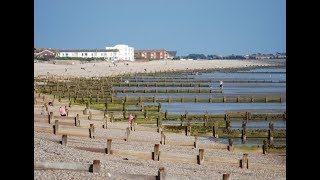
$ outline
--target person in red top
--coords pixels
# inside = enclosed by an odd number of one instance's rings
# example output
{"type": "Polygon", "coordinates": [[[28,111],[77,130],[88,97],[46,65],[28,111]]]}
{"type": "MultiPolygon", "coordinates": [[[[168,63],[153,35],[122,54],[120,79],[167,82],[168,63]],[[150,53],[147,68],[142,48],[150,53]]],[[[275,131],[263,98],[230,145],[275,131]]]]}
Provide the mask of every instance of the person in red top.
{"type": "Polygon", "coordinates": [[[130,127],[132,123],[132,121],[134,118],[134,117],[131,113],[128,117],[128,122],[130,127]]]}
{"type": "Polygon", "coordinates": [[[62,116],[66,116],[66,111],[65,106],[63,106],[59,108],[60,115],[62,116]]]}

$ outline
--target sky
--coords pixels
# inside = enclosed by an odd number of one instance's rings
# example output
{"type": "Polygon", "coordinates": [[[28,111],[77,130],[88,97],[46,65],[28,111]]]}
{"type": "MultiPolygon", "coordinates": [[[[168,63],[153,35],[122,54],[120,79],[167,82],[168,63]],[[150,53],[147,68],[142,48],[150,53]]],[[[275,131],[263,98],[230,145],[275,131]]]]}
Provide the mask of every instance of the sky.
{"type": "Polygon", "coordinates": [[[286,0],[280,0],[66,0],[34,0],[34,48],[72,49],[102,49],[120,44],[125,44],[137,50],[148,49],[164,49],[170,51],[177,51],[177,56],[185,56],[189,54],[240,55],[259,53],[267,53],[286,52],[286,0]]]}

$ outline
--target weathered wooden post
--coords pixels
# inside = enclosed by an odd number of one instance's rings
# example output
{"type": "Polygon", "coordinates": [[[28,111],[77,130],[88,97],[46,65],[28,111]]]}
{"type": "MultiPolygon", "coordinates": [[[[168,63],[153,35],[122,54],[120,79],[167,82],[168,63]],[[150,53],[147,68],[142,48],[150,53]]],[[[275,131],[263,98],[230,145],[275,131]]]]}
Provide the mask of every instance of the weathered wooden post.
{"type": "Polygon", "coordinates": [[[226,173],[224,173],[223,176],[223,180],[229,180],[230,176],[230,174],[226,173]]]}
{"type": "Polygon", "coordinates": [[[124,100],[123,102],[122,105],[123,103],[122,110],[123,111],[125,111],[126,102],[124,100]]]}
{"type": "Polygon", "coordinates": [[[158,112],[161,112],[161,103],[158,103],[158,112]]]}
{"type": "Polygon", "coordinates": [[[183,126],[185,124],[183,123],[185,116],[183,115],[180,116],[181,122],[180,126],[183,126]]]}
{"type": "Polygon", "coordinates": [[[57,120],[55,120],[54,130],[54,134],[57,135],[58,134],[59,126],[59,121],[57,120]]]}
{"type": "Polygon", "coordinates": [[[234,150],[233,143],[233,139],[229,138],[228,140],[229,144],[227,147],[228,151],[233,151],[234,150]]]}
{"type": "Polygon", "coordinates": [[[181,103],[185,102],[184,101],[184,97],[181,98],[181,103]]]}
{"type": "Polygon", "coordinates": [[[198,137],[196,135],[195,137],[194,144],[194,148],[197,148],[198,147],[197,144],[198,137]]]}
{"type": "Polygon", "coordinates": [[[268,101],[268,98],[266,96],[265,98],[265,103],[269,102],[268,101]]]}
{"type": "Polygon", "coordinates": [[[154,94],[152,101],[153,101],[154,104],[156,102],[156,98],[154,94]]]}
{"type": "MultiPolygon", "coordinates": [[[[209,99],[209,103],[213,102],[212,101],[212,96],[210,95],[209,99]]],[[[209,90],[211,91],[211,89],[209,90]]],[[[212,92],[210,92],[210,93],[211,93],[212,92]]]]}
{"type": "Polygon", "coordinates": [[[92,120],[92,112],[90,110],[89,113],[88,120],[92,120]]]}
{"type": "Polygon", "coordinates": [[[65,133],[63,136],[62,134],[62,139],[61,144],[65,146],[67,145],[67,135],[65,133]]]}
{"type": "Polygon", "coordinates": [[[100,168],[101,164],[100,166],[100,160],[93,160],[93,166],[92,171],[93,173],[98,172],[100,172],[100,168]]]}
{"type": "Polygon", "coordinates": [[[94,124],[90,124],[89,132],[90,134],[90,138],[95,138],[94,124]]]}
{"type": "Polygon", "coordinates": [[[213,137],[218,138],[219,138],[218,131],[218,121],[215,121],[213,127],[213,137]]]}
{"type": "Polygon", "coordinates": [[[75,126],[80,126],[79,114],[77,114],[75,118],[75,126]]]}
{"type": "Polygon", "coordinates": [[[49,121],[49,124],[51,124],[51,122],[53,119],[53,112],[50,112],[49,119],[48,117],[49,121]]]}
{"type": "Polygon", "coordinates": [[[225,104],[226,100],[227,100],[225,96],[223,97],[223,101],[225,104]]]}
{"type": "Polygon", "coordinates": [[[208,115],[206,114],[205,113],[203,120],[204,118],[204,126],[207,126],[208,119],[208,115]]]}
{"type": "Polygon", "coordinates": [[[204,149],[199,149],[199,154],[197,160],[198,158],[198,163],[199,165],[203,164],[204,160],[204,149]]]}
{"type": "Polygon", "coordinates": [[[157,180],[165,180],[166,178],[166,172],[164,167],[160,167],[158,171],[158,175],[157,180]]]}
{"type": "Polygon", "coordinates": [[[191,126],[189,125],[188,124],[185,128],[185,132],[186,136],[190,136],[191,132],[191,126]]]}
{"type": "Polygon", "coordinates": [[[126,133],[125,134],[126,136],[125,141],[129,141],[130,129],[128,126],[126,129],[126,133]]]}
{"type": "Polygon", "coordinates": [[[114,121],[114,115],[112,111],[110,114],[110,120],[112,124],[114,121]]]}
{"type": "Polygon", "coordinates": [[[195,103],[199,102],[198,101],[197,94],[195,97],[195,103]]]}
{"type": "Polygon", "coordinates": [[[237,101],[235,102],[239,103],[240,101],[240,99],[238,95],[237,97],[237,101]]]}
{"type": "Polygon", "coordinates": [[[147,109],[145,109],[144,112],[144,118],[147,118],[147,109]]]}
{"type": "Polygon", "coordinates": [[[168,110],[166,110],[165,113],[165,119],[168,119],[168,110]]]}
{"type": "Polygon", "coordinates": [[[166,138],[162,130],[161,133],[161,139],[160,144],[166,145],[165,144],[165,138],[166,138]]]}
{"type": "Polygon", "coordinates": [[[159,144],[155,144],[154,146],[153,159],[155,161],[159,161],[160,147],[160,145],[159,144]]]}
{"type": "Polygon", "coordinates": [[[248,155],[249,154],[245,153],[244,152],[243,157],[240,161],[240,166],[241,168],[245,168],[245,166],[248,170],[249,166],[249,162],[248,155]]]}
{"type": "Polygon", "coordinates": [[[268,147],[267,140],[263,140],[262,151],[263,149],[263,154],[267,154],[268,152],[268,147]]]}
{"type": "Polygon", "coordinates": [[[169,96],[168,99],[168,103],[171,103],[171,96],[169,96]]]}
{"type": "Polygon", "coordinates": [[[252,96],[251,98],[251,102],[253,103],[254,102],[254,98],[252,96]]]}
{"type": "Polygon", "coordinates": [[[242,133],[242,143],[245,143],[246,141],[246,121],[242,121],[242,128],[243,126],[242,133]]]}
{"type": "Polygon", "coordinates": [[[107,143],[106,154],[111,154],[111,149],[112,139],[107,139],[107,143]]]}
{"type": "Polygon", "coordinates": [[[226,129],[229,130],[230,130],[231,122],[228,118],[226,121],[226,129]]]}

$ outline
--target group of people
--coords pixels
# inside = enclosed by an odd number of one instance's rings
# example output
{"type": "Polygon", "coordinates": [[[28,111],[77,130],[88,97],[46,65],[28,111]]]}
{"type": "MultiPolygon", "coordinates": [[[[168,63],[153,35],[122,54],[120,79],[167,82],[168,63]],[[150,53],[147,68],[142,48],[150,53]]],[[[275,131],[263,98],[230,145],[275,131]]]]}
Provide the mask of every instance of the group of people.
{"type": "MultiPolygon", "coordinates": [[[[60,116],[67,116],[67,110],[66,106],[62,106],[59,108],[59,112],[60,116]]],[[[51,102],[49,102],[47,108],[48,115],[50,115],[51,112],[53,112],[53,103],[51,102]]]]}

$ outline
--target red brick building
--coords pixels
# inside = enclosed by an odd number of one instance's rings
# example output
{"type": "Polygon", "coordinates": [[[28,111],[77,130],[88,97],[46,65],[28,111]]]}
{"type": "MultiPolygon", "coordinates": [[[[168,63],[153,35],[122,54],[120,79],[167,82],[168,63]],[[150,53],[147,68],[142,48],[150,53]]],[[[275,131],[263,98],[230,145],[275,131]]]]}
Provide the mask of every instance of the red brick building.
{"type": "Polygon", "coordinates": [[[155,49],[151,50],[134,50],[134,58],[137,59],[171,59],[175,56],[176,52],[177,51],[167,51],[164,49],[155,49]]]}

